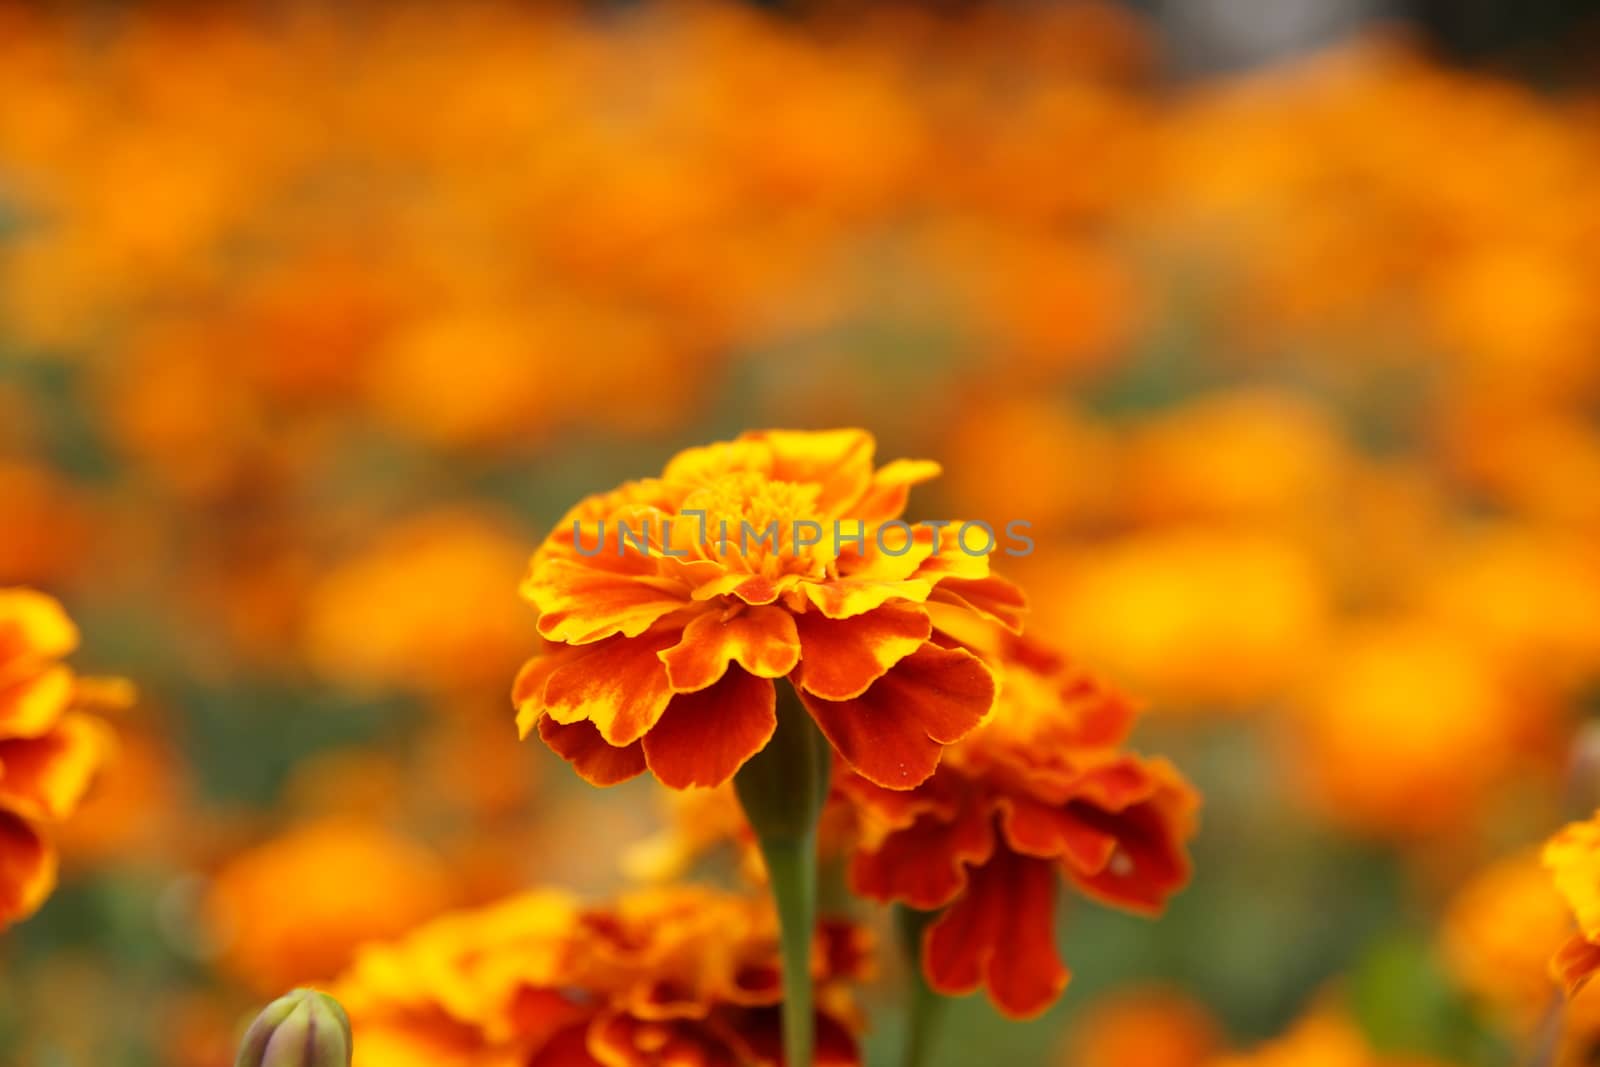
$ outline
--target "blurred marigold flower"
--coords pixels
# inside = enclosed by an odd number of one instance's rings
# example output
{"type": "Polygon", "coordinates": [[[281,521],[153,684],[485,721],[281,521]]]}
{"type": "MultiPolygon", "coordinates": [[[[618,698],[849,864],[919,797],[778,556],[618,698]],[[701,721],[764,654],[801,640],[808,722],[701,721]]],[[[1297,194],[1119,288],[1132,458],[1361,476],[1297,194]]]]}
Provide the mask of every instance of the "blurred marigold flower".
{"type": "Polygon", "coordinates": [[[912,792],[890,792],[858,776],[843,776],[837,786],[859,811],[862,838],[851,861],[851,886],[865,896],[939,913],[923,934],[923,970],[933,989],[955,995],[985,987],[1000,1010],[1017,1017],[1033,1016],[1051,1005],[1070,977],[1055,951],[1054,924],[1058,876],[1087,896],[1140,914],[1156,914],[1189,877],[1190,863],[1184,842],[1195,830],[1198,796],[1167,761],[1138,758],[1122,749],[1133,719],[1132,706],[1068,661],[1037,644],[1004,632],[969,628],[966,637],[1002,664],[1000,700],[992,720],[950,750],[935,776],[912,792]]]}
{"type": "Polygon", "coordinates": [[[649,769],[669,787],[719,786],[768,743],[776,724],[774,679],[788,676],[820,729],[849,766],[886,789],[909,789],[932,775],[943,748],[976,728],[994,701],[994,679],[978,655],[938,639],[933,605],[1019,627],[1023,601],[1015,586],[990,574],[987,555],[968,551],[954,528],[941,532],[925,524],[889,526],[902,513],[910,487],[939,473],[933,462],[903,460],[873,469],[874,439],[862,430],[821,432],[766,431],[682,452],[660,476],[588,498],[565,517],[536,553],[522,592],[540,610],[539,630],[552,647],[525,665],[514,688],[520,730],[538,734],[592,783],[612,785],[649,769]],[[642,547],[627,536],[629,527],[651,539],[642,547]]]}
{"type": "MultiPolygon", "coordinates": [[[[485,908],[443,916],[395,943],[365,947],[335,989],[353,1019],[357,1067],[502,1067],[646,1067],[662,1063],[778,1065],[780,986],[776,919],[767,904],[700,887],[636,891],[605,907],[585,907],[559,891],[532,891],[485,908]]],[[[818,984],[818,1065],[845,1067],[859,1062],[853,1035],[857,1022],[846,984],[868,973],[866,932],[844,924],[824,923],[818,930],[812,967],[818,984]]]]}
{"type": "Polygon", "coordinates": [[[1551,972],[1562,984],[1569,996],[1576,994],[1600,969],[1600,813],[1588,820],[1569,824],[1546,842],[1542,854],[1542,861],[1559,893],[1575,917],[1578,928],[1558,950],[1551,962],[1551,972]]]}
{"type": "Polygon", "coordinates": [[[415,843],[372,821],[337,816],[302,825],[232,858],[214,877],[204,901],[204,922],[218,950],[220,967],[255,990],[270,992],[300,983],[329,979],[348,963],[356,946],[368,940],[396,936],[448,908],[453,902],[452,882],[441,861],[415,843]]]}
{"type": "Polygon", "coordinates": [[[1089,1005],[1068,1042],[1068,1055],[1059,1061],[1066,1067],[1204,1067],[1218,1047],[1222,1036],[1219,1025],[1198,1002],[1175,989],[1153,987],[1130,989],[1102,997],[1089,1005]]]}
{"type": "Polygon", "coordinates": [[[84,712],[92,708],[114,706],[132,698],[129,687],[120,681],[82,679],[59,660],[78,646],[78,631],[54,598],[24,588],[0,589],[0,928],[33,914],[53,889],[58,868],[53,829],[73,815],[113,747],[112,731],[99,719],[84,712]]]}

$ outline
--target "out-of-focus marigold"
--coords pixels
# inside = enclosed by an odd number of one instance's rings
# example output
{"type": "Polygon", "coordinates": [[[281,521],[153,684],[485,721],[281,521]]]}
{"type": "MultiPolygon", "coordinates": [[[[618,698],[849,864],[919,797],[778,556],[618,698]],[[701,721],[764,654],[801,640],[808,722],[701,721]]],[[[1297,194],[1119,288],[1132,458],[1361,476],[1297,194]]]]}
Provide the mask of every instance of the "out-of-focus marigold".
{"type": "Polygon", "coordinates": [[[612,785],[648,770],[673,788],[721,785],[770,740],[776,723],[774,680],[787,676],[822,732],[847,764],[867,779],[889,789],[911,789],[933,774],[943,747],[969,734],[990,710],[996,689],[989,668],[972,652],[940,638],[930,609],[936,605],[1017,628],[1024,602],[1014,586],[990,574],[988,557],[963,547],[955,528],[941,531],[927,524],[895,528],[911,486],[939,473],[934,462],[901,460],[873,469],[874,438],[862,430],[768,431],[682,452],[656,477],[588,498],[569,513],[536,552],[522,592],[540,611],[539,629],[552,647],[523,667],[513,692],[523,735],[534,730],[592,783],[612,785]],[[816,545],[798,535],[808,522],[823,531],[816,545]],[[641,547],[624,530],[645,531],[650,543],[641,547]]]}
{"type": "MultiPolygon", "coordinates": [[[[392,945],[365,948],[335,990],[351,1015],[356,1041],[356,1067],[649,1067],[666,1063],[777,1066],[779,1059],[781,985],[776,918],[764,902],[703,888],[679,887],[635,892],[609,906],[586,908],[559,891],[531,891],[487,908],[445,916],[392,945]]],[[[812,968],[818,985],[818,1067],[845,1067],[859,1063],[853,1032],[858,1021],[845,983],[867,973],[866,933],[845,924],[823,923],[817,935],[812,968]]]]}
{"type": "Polygon", "coordinates": [[[60,660],[78,646],[78,631],[57,602],[46,595],[26,589],[0,589],[0,928],[34,913],[55,885],[57,858],[51,829],[73,814],[110,751],[113,736],[101,720],[85,712],[97,705],[120,705],[132,698],[128,686],[121,681],[82,679],[60,660]]]}
{"type": "Polygon", "coordinates": [[[1569,996],[1576,994],[1600,969],[1600,812],[1588,820],[1569,824],[1550,839],[1544,846],[1542,860],[1553,880],[1556,889],[1573,913],[1579,928],[1557,952],[1551,963],[1552,974],[1562,983],[1569,996]]]}
{"type": "Polygon", "coordinates": [[[991,721],[949,751],[935,776],[912,792],[889,792],[858,776],[842,776],[837,788],[857,807],[862,834],[851,864],[852,885],[862,895],[939,913],[923,932],[923,973],[935,991],[961,995],[985,986],[996,1005],[1009,1016],[1028,1017],[1046,1009],[1065,987],[1070,974],[1057,956],[1053,931],[1058,874],[1087,896],[1136,912],[1155,915],[1190,876],[1185,842],[1195,828],[1198,796],[1166,760],[1141,758],[1121,749],[1133,721],[1132,705],[1044,646],[989,627],[966,628],[963,637],[1001,664],[999,704],[991,721]]]}

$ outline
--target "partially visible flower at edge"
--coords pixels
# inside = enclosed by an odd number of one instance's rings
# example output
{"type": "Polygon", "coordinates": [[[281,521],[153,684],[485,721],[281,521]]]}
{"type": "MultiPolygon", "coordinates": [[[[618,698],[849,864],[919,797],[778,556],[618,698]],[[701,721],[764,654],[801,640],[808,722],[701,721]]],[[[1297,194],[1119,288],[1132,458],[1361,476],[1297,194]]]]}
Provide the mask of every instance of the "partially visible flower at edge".
{"type": "Polygon", "coordinates": [[[52,830],[72,815],[110,753],[114,739],[108,725],[88,711],[131,703],[131,686],[118,679],[83,679],[59,660],[77,648],[79,633],[58,602],[45,594],[22,588],[0,589],[0,928],[29,916],[39,908],[55,886],[57,862],[52,830]]]}

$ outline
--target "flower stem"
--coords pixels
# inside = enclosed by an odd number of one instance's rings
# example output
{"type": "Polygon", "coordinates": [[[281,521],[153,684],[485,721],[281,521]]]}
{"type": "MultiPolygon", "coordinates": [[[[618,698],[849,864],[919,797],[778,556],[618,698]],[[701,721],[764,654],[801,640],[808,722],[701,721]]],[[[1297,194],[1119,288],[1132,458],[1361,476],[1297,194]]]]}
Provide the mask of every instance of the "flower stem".
{"type": "Polygon", "coordinates": [[[928,924],[934,917],[932,913],[902,905],[895,908],[895,918],[907,967],[907,1003],[906,1038],[903,1067],[925,1067],[947,1004],[946,999],[930,987],[922,970],[922,946],[923,934],[928,924]]]}
{"type": "Polygon", "coordinates": [[[817,908],[817,824],[828,792],[831,751],[791,687],[778,684],[776,731],[766,748],[750,759],[734,778],[735,789],[754,832],[767,867],[779,921],[784,991],[782,1012],[785,1067],[812,1067],[815,1023],[812,986],[811,959],[817,908]]]}

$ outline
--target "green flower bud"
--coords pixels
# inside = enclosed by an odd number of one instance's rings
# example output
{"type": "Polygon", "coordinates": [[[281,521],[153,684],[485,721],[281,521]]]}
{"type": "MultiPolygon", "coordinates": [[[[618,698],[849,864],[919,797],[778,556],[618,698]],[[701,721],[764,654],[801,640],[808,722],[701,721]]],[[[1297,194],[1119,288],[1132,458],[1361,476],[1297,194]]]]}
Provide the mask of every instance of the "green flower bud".
{"type": "Polygon", "coordinates": [[[352,1056],[351,1026],[343,1007],[332,996],[310,989],[297,989],[267,1005],[255,1019],[245,1034],[236,1059],[236,1067],[350,1067],[352,1056]]]}

